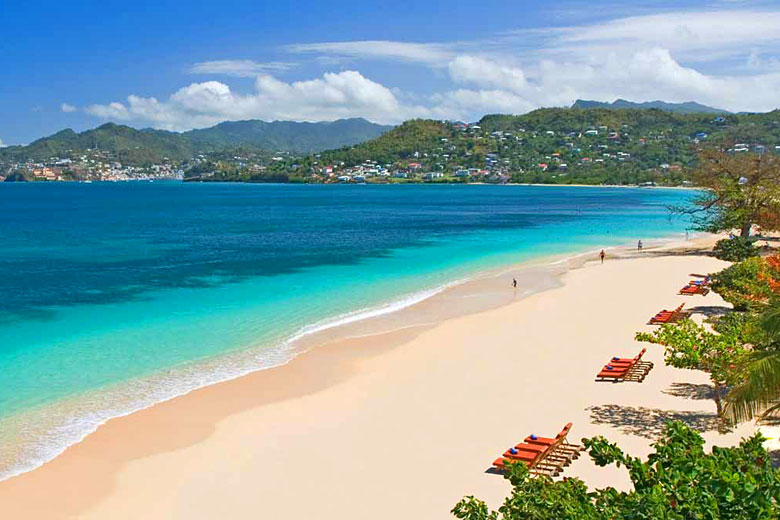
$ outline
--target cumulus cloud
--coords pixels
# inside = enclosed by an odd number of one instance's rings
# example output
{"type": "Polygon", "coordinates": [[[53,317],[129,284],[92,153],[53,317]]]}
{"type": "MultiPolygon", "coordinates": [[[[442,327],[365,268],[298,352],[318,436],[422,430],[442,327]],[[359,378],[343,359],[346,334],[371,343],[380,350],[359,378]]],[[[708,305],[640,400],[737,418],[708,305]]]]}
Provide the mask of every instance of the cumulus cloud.
{"type": "Polygon", "coordinates": [[[450,83],[433,91],[404,91],[368,78],[356,70],[326,73],[320,77],[287,83],[270,74],[287,68],[285,62],[259,63],[248,60],[227,60],[197,63],[191,72],[256,78],[252,92],[236,92],[225,82],[209,81],[185,86],[163,100],[131,94],[126,101],[88,106],[86,112],[103,118],[138,122],[175,130],[206,126],[230,119],[286,119],[311,121],[360,116],[379,122],[395,123],[411,117],[427,117],[473,120],[489,112],[522,113],[543,106],[567,106],[578,98],[610,101],[620,97],[640,102],[661,99],[672,102],[695,101],[733,111],[767,111],[778,107],[777,93],[780,89],[780,11],[733,10],[677,12],[618,18],[588,25],[527,30],[466,42],[421,43],[396,41],[356,41],[295,44],[283,48],[290,53],[314,55],[322,66],[348,60],[392,61],[398,66],[415,66],[420,85],[450,83]],[[432,81],[425,82],[426,70],[432,81]]]}
{"type": "Polygon", "coordinates": [[[448,67],[449,73],[453,80],[459,83],[469,83],[484,87],[490,87],[503,89],[515,92],[522,92],[527,86],[525,75],[520,68],[505,65],[482,58],[465,55],[456,58],[449,63],[448,67]]]}
{"type": "Polygon", "coordinates": [[[67,113],[71,113],[76,111],[77,107],[68,103],[62,103],[61,106],[61,111],[67,113]]]}
{"type": "Polygon", "coordinates": [[[474,90],[458,90],[439,96],[438,100],[457,99],[460,106],[468,105],[470,96],[475,107],[489,108],[491,103],[495,111],[514,108],[513,112],[522,112],[534,107],[568,105],[578,98],[612,100],[620,97],[638,101],[661,99],[673,102],[680,102],[694,100],[729,110],[770,110],[777,107],[778,101],[775,94],[780,87],[780,72],[748,76],[711,76],[680,64],[667,49],[657,47],[635,51],[613,52],[588,62],[543,60],[525,71],[485,59],[456,59],[450,64],[449,71],[453,82],[481,88],[474,90]]]}
{"type": "Polygon", "coordinates": [[[166,100],[160,101],[153,97],[129,96],[125,103],[115,102],[104,105],[92,105],[86,108],[87,113],[103,118],[130,122],[134,121],[150,123],[159,128],[181,130],[212,125],[222,121],[252,118],[271,120],[319,121],[350,117],[364,117],[379,122],[398,122],[410,117],[429,115],[429,111],[422,107],[402,104],[390,89],[365,77],[356,71],[345,71],[338,73],[326,73],[320,78],[288,83],[268,75],[257,76],[254,92],[243,94],[234,91],[226,84],[215,81],[191,84],[175,92],[166,100]]]}
{"type": "Polygon", "coordinates": [[[196,74],[218,74],[239,77],[252,77],[267,73],[271,71],[283,71],[294,67],[294,63],[284,62],[274,62],[260,63],[250,60],[219,60],[196,63],[190,67],[189,72],[196,74]]]}

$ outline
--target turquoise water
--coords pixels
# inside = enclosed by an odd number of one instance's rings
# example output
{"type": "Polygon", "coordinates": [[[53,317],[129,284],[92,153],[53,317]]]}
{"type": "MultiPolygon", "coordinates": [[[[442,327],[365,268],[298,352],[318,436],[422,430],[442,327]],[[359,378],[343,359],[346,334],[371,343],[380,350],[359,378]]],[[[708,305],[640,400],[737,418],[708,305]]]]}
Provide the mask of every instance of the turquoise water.
{"type": "Polygon", "coordinates": [[[0,477],[39,463],[108,418],[234,374],[286,362],[295,350],[289,338],[343,319],[351,313],[393,303],[397,308],[425,297],[443,285],[487,269],[529,259],[682,234],[687,224],[670,218],[667,207],[693,196],[690,191],[596,188],[515,186],[311,186],[149,183],[97,184],[0,184],[0,202],[5,218],[0,221],[0,266],[5,274],[0,281],[0,429],[0,477]]]}

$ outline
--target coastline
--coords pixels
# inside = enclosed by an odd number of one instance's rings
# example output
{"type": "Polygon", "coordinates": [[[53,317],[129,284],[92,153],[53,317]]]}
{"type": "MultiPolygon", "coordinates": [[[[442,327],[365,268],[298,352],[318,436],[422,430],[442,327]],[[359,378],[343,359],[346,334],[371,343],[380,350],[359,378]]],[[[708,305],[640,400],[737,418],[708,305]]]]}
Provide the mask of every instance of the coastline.
{"type": "MultiPolygon", "coordinates": [[[[465,315],[492,310],[533,294],[561,286],[560,277],[570,270],[578,268],[599,254],[599,248],[535,256],[523,260],[473,271],[464,277],[367,308],[360,308],[345,314],[333,316],[303,327],[271,347],[261,345],[182,366],[151,377],[119,383],[97,391],[33,408],[12,416],[3,423],[6,438],[25,439],[20,443],[9,443],[2,447],[3,462],[14,461],[11,471],[0,474],[0,482],[35,470],[55,459],[70,447],[83,441],[108,422],[128,416],[207,387],[246,376],[255,372],[283,367],[297,357],[323,345],[357,337],[367,337],[404,330],[421,330],[465,315]],[[510,292],[503,290],[514,276],[518,281],[518,291],[510,292]],[[143,397],[134,397],[133,387],[143,388],[143,397]],[[36,425],[36,436],[31,436],[27,425],[36,425]]],[[[645,240],[648,251],[668,247],[688,247],[697,243],[695,237],[689,242],[682,242],[678,234],[645,240]]],[[[627,245],[614,245],[603,248],[611,255],[632,256],[634,247],[627,245]]]]}
{"type": "MultiPolygon", "coordinates": [[[[566,295],[600,271],[591,262],[582,269],[565,269],[563,285],[489,309],[377,333],[347,335],[310,350],[279,367],[208,386],[121,418],[111,420],[91,435],[39,469],[0,483],[0,510],[35,518],[105,517],[111,504],[134,497],[135,515],[128,510],[127,517],[169,517],[173,512],[182,513],[172,498],[182,492],[181,479],[211,481],[214,477],[234,479],[247,472],[262,480],[273,474],[291,476],[302,471],[300,464],[325,457],[322,467],[338,472],[342,456],[368,472],[372,459],[365,456],[378,446],[400,458],[408,451],[422,457],[418,444],[400,454],[392,444],[408,442],[399,435],[415,424],[428,424],[426,415],[396,423],[397,432],[373,431],[371,422],[385,423],[378,416],[366,423],[358,412],[390,408],[403,415],[420,400],[404,391],[404,383],[414,379],[418,391],[431,392],[436,380],[451,391],[452,375],[465,367],[456,363],[449,369],[436,367],[444,348],[458,343],[457,352],[468,357],[469,369],[476,363],[502,372],[502,358],[519,354],[506,348],[505,330],[499,335],[504,341],[488,341],[491,327],[504,327],[508,315],[518,308],[525,322],[508,325],[534,328],[546,324],[551,336],[570,337],[570,344],[559,345],[562,355],[578,342],[614,353],[615,344],[592,345],[592,339],[577,337],[574,322],[550,331],[550,316],[533,317],[547,306],[565,303],[566,295]],[[325,445],[333,445],[333,449],[314,449],[308,436],[317,432],[325,445]],[[137,495],[159,493],[168,498],[149,497],[161,506],[150,514],[150,503],[137,495]],[[142,474],[146,480],[161,470],[171,482],[143,483],[142,474]],[[474,352],[468,338],[493,351],[489,353],[474,352]],[[278,464],[267,475],[255,474],[271,462],[278,464]],[[442,373],[426,381],[426,371],[435,367],[442,373]],[[45,505],[34,499],[43,493],[52,498],[45,505]],[[354,452],[344,438],[364,448],[354,452]],[[396,401],[398,391],[407,396],[396,401]],[[187,476],[176,471],[186,469],[187,476]]],[[[668,243],[655,252],[648,250],[640,260],[609,261],[604,265],[635,268],[640,264],[674,263],[719,265],[718,261],[706,257],[664,256],[663,251],[679,247],[668,243]]],[[[494,424],[492,428],[470,428],[468,442],[458,435],[439,441],[460,450],[469,442],[484,446],[481,436],[518,435],[515,427],[494,424]]],[[[556,428],[573,417],[547,417],[547,406],[528,414],[535,420],[519,421],[527,428],[556,428]]],[[[485,418],[482,411],[474,410],[483,420],[495,421],[507,404],[505,400],[498,409],[478,395],[461,395],[493,414],[485,418]]],[[[472,375],[475,386],[490,395],[493,384],[505,393],[507,382],[495,381],[489,372],[472,375]]],[[[502,483],[499,477],[483,476],[475,482],[487,496],[501,497],[502,483]]],[[[663,372],[702,384],[706,375],[670,369],[656,362],[655,373],[663,372]]],[[[591,486],[607,479],[608,474],[583,468],[580,460],[571,472],[584,471],[591,486]]],[[[575,422],[576,436],[606,432],[581,420],[575,422]]],[[[444,394],[431,401],[441,409],[463,411],[444,394]]],[[[462,495],[478,491],[461,481],[459,496],[447,496],[448,508],[462,495]]],[[[533,350],[526,343],[525,355],[546,362],[550,352],[533,350]]],[[[533,383],[519,382],[508,387],[534,395],[533,383]]],[[[594,360],[575,368],[589,372],[603,355],[596,355],[594,360]]],[[[641,302],[642,306],[670,305],[680,298],[669,295],[670,303],[641,302]]],[[[634,387],[614,386],[644,394],[648,383],[634,387]]],[[[539,386],[547,384],[538,374],[527,373],[539,386]]],[[[486,467],[493,452],[478,454],[486,467]]],[[[277,493],[293,493],[298,487],[290,482],[291,490],[277,489],[277,493]]],[[[640,330],[640,322],[628,322],[627,329],[640,330]]],[[[563,395],[580,403],[586,395],[563,395]]],[[[448,509],[437,507],[438,517],[446,518],[448,509]]],[[[597,332],[605,338],[614,337],[607,328],[597,332]]],[[[612,393],[604,385],[597,385],[593,391],[612,393]]],[[[641,448],[650,442],[633,440],[629,443],[641,448]]],[[[436,479],[441,472],[431,469],[428,477],[436,479]]],[[[411,468],[397,467],[399,478],[411,468]]],[[[426,300],[433,310],[443,303],[426,300]]],[[[205,511],[185,517],[209,517],[205,511]]],[[[344,476],[345,489],[355,480],[344,476]]],[[[677,274],[683,284],[687,272],[677,274]]],[[[648,278],[648,290],[657,290],[648,278]]],[[[623,346],[619,353],[629,354],[623,346]]]]}

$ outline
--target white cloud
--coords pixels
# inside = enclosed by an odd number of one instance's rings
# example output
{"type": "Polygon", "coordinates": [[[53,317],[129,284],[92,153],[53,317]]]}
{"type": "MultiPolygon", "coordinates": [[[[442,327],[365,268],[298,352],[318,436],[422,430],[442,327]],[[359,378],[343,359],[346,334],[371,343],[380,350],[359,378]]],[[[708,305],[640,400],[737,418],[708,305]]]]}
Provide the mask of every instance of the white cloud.
{"type": "Polygon", "coordinates": [[[491,87],[504,89],[516,92],[522,92],[527,86],[525,75],[520,68],[504,65],[487,59],[464,55],[456,58],[449,63],[448,67],[449,73],[453,80],[459,83],[468,83],[484,87],[491,87]]]}
{"type": "Polygon", "coordinates": [[[71,113],[76,111],[77,107],[68,103],[62,103],[61,106],[61,111],[67,113],[71,113]]]}
{"type": "Polygon", "coordinates": [[[158,128],[181,130],[212,125],[222,121],[255,118],[269,120],[319,121],[350,117],[365,117],[376,122],[398,122],[410,117],[425,116],[430,113],[425,108],[402,104],[390,89],[353,71],[345,71],[338,73],[326,73],[320,78],[289,83],[281,81],[269,75],[261,75],[256,79],[254,92],[248,94],[234,93],[228,85],[215,81],[192,84],[177,91],[164,101],[132,95],[128,97],[126,103],[113,102],[106,105],[92,105],[86,108],[87,113],[108,119],[149,123],[158,128]]]}
{"type": "Polygon", "coordinates": [[[189,72],[197,74],[217,74],[240,77],[252,77],[267,73],[270,71],[283,71],[294,67],[294,63],[282,62],[274,62],[260,63],[249,60],[219,60],[196,63],[190,67],[189,72]]]}
{"type": "Polygon", "coordinates": [[[589,25],[519,31],[468,42],[421,43],[394,41],[325,42],[290,45],[284,49],[293,53],[312,53],[321,65],[333,66],[346,60],[382,60],[428,67],[431,81],[415,70],[416,85],[437,84],[449,80],[450,85],[427,91],[420,89],[405,91],[370,80],[354,69],[302,81],[286,82],[267,74],[275,65],[243,60],[204,62],[191,67],[193,72],[256,77],[254,90],[248,93],[235,92],[225,83],[213,81],[192,84],[177,91],[166,100],[130,95],[125,102],[90,106],[85,111],[103,118],[143,122],[160,128],[181,129],[205,126],[229,119],[284,119],[314,121],[359,116],[381,122],[395,123],[413,116],[473,120],[488,112],[522,113],[542,106],[565,106],[580,98],[610,101],[620,97],[634,101],[666,100],[671,102],[694,101],[733,111],[769,111],[780,105],[780,30],[780,11],[733,10],[682,12],[626,17],[589,25]]]}
{"type": "Polygon", "coordinates": [[[388,59],[411,62],[415,62],[433,65],[445,65],[454,55],[447,44],[436,44],[394,41],[371,40],[365,41],[330,42],[289,45],[284,48],[290,52],[299,53],[314,53],[322,55],[339,56],[358,58],[388,59]]]}
{"type": "Polygon", "coordinates": [[[717,10],[719,11],[675,12],[621,18],[586,26],[560,29],[561,39],[566,42],[582,43],[593,42],[634,42],[652,46],[662,46],[670,50],[705,51],[716,48],[740,46],[746,43],[753,45],[763,43],[780,41],[780,11],[728,10],[717,10]]]}

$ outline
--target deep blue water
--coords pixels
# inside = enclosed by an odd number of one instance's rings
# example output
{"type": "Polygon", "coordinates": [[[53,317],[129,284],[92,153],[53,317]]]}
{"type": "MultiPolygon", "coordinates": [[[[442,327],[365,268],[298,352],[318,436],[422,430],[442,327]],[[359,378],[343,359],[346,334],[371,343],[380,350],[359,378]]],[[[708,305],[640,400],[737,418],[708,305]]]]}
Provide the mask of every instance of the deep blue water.
{"type": "Polygon", "coordinates": [[[311,186],[171,183],[15,184],[0,184],[0,368],[0,420],[69,399],[88,398],[105,389],[250,348],[269,348],[278,362],[284,340],[307,325],[431,289],[477,271],[540,256],[608,246],[684,233],[685,223],[671,219],[666,208],[691,196],[691,192],[671,190],[514,186],[311,186]]]}

